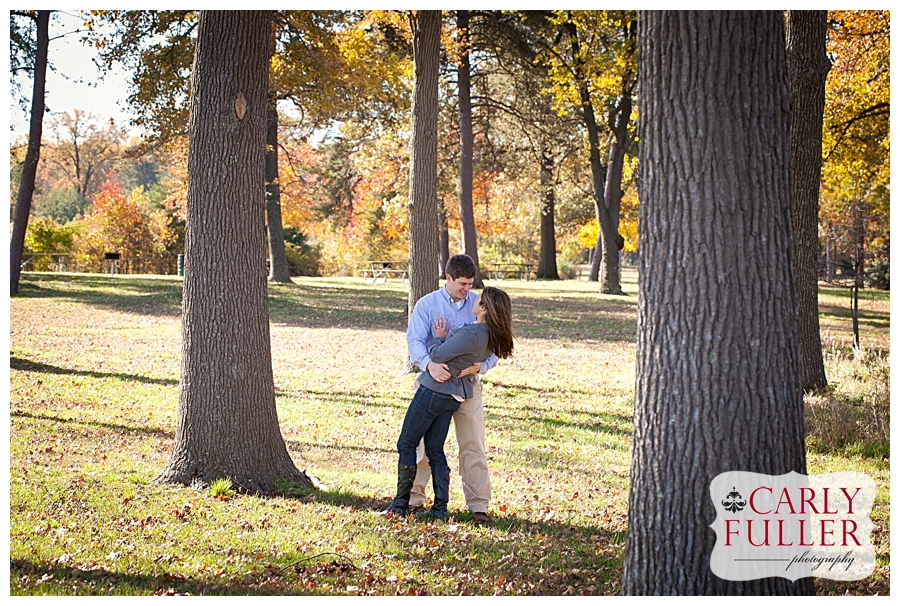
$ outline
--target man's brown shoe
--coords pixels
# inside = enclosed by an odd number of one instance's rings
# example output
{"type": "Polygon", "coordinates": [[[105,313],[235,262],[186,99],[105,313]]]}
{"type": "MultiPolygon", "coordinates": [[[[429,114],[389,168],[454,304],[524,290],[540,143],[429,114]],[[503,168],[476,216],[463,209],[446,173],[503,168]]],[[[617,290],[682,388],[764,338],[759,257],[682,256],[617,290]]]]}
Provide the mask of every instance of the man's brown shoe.
{"type": "Polygon", "coordinates": [[[486,512],[474,512],[472,518],[473,523],[478,524],[485,524],[491,521],[489,517],[486,512]]]}

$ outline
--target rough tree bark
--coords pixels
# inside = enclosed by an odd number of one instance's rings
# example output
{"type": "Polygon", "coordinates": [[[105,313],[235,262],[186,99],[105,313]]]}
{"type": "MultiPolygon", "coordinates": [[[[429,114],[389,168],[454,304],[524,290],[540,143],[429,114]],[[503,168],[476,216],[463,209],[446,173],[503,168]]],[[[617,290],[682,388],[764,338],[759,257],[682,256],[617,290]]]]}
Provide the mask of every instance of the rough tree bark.
{"type": "Polygon", "coordinates": [[[554,161],[552,154],[549,150],[543,150],[540,157],[540,183],[542,202],[540,229],[540,255],[538,269],[536,273],[536,279],[559,280],[556,258],[555,217],[555,194],[554,161]]]}
{"type": "Polygon", "coordinates": [[[831,65],[826,53],[827,10],[815,11],[787,11],[786,44],[788,74],[792,105],[791,142],[792,174],[792,188],[795,210],[794,216],[797,247],[797,281],[800,316],[800,339],[803,386],[805,391],[818,391],[828,386],[823,361],[818,314],[818,214],[822,156],[822,134],[825,97],[825,81],[831,65]]]}
{"type": "Polygon", "coordinates": [[[469,21],[469,11],[460,9],[457,13],[457,27],[459,34],[460,54],[459,63],[457,67],[458,86],[460,153],[459,182],[459,208],[463,247],[463,252],[475,261],[476,271],[473,288],[483,288],[483,281],[480,271],[477,247],[477,236],[475,227],[473,205],[473,168],[474,140],[472,118],[469,21]]]}
{"type": "Polygon", "coordinates": [[[46,71],[49,45],[49,22],[51,10],[38,10],[35,17],[37,41],[33,74],[34,79],[28,143],[14,215],[10,244],[10,295],[18,294],[25,239],[35,185],[37,165],[39,161],[42,132],[43,117],[45,110],[46,71]]]}
{"type": "Polygon", "coordinates": [[[418,298],[438,288],[436,282],[439,257],[438,244],[437,187],[437,146],[438,78],[440,42],[440,11],[422,10],[410,15],[413,25],[414,79],[412,93],[411,117],[409,197],[410,231],[410,310],[418,298]]]}
{"type": "Polygon", "coordinates": [[[181,377],[175,443],[169,463],[157,479],[164,482],[205,485],[218,478],[227,478],[248,491],[270,492],[279,478],[307,487],[311,481],[295,467],[280,433],[276,412],[269,329],[263,221],[265,212],[265,156],[267,109],[269,11],[203,11],[199,19],[190,106],[185,268],[183,301],[181,377]]]}
{"type": "MultiPolygon", "coordinates": [[[[438,82],[441,10],[419,10],[409,14],[413,35],[414,78],[412,92],[410,140],[409,215],[409,285],[408,309],[411,313],[418,299],[438,288],[439,252],[437,198],[437,144],[438,82]]],[[[412,363],[407,360],[407,370],[412,370],[412,363]]]]}
{"type": "Polygon", "coordinates": [[[623,590],[625,594],[812,594],[812,578],[792,582],[780,577],[733,583],[713,576],[709,565],[716,534],[709,526],[717,516],[709,493],[710,481],[722,471],[739,470],[775,475],[806,471],[790,174],[790,103],[786,74],[782,11],[758,12],[642,12],[639,24],[641,177],[639,299],[634,430],[623,590]]]}

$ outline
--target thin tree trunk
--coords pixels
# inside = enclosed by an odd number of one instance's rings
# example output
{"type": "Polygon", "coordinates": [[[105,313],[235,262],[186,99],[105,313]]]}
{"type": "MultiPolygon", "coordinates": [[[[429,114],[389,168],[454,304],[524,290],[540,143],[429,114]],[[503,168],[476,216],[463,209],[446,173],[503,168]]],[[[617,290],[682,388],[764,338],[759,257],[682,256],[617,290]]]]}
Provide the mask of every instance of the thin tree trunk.
{"type": "Polygon", "coordinates": [[[864,266],[864,223],[858,199],[853,206],[855,229],[855,276],[852,291],[851,311],[852,325],[852,344],[855,355],[860,354],[859,315],[859,289],[863,286],[864,266]]]}
{"type": "Polygon", "coordinates": [[[818,215],[822,154],[822,135],[826,78],[831,66],[826,54],[825,42],[827,26],[827,11],[787,11],[786,43],[787,60],[792,107],[791,139],[792,187],[795,209],[794,218],[797,247],[797,281],[800,315],[800,341],[804,391],[819,391],[827,386],[823,359],[818,314],[818,215]]]}
{"type": "MultiPolygon", "coordinates": [[[[439,252],[437,197],[437,142],[438,86],[441,10],[420,10],[409,14],[412,23],[414,72],[411,113],[409,200],[410,285],[408,309],[411,313],[418,299],[438,288],[439,252]]],[[[407,370],[413,370],[411,362],[407,359],[407,370]]]]}
{"type": "Polygon", "coordinates": [[[773,475],[806,471],[790,175],[790,101],[787,86],[782,12],[650,11],[639,16],[641,177],[639,294],[634,430],[623,590],[628,595],[812,594],[813,579],[768,578],[738,582],[726,581],[711,573],[710,556],[717,537],[710,526],[718,515],[709,484],[721,471],[742,470],[773,475]]]}
{"type": "Polygon", "coordinates": [[[621,198],[621,180],[627,136],[627,125],[630,118],[631,100],[631,84],[628,77],[623,78],[623,90],[618,103],[611,111],[609,121],[614,135],[609,154],[609,163],[604,167],[600,162],[599,133],[588,84],[579,60],[580,48],[575,24],[569,21],[566,25],[572,48],[572,55],[575,59],[575,77],[579,91],[583,116],[589,140],[589,152],[595,208],[598,224],[598,234],[588,279],[592,281],[600,281],[600,293],[623,295],[620,285],[619,252],[623,247],[624,241],[618,232],[621,198]],[[600,278],[601,264],[603,268],[603,279],[600,278]]]}
{"type": "Polygon", "coordinates": [[[833,245],[832,226],[830,220],[826,224],[826,278],[829,282],[833,282],[835,278],[834,262],[833,255],[833,245]]]}
{"type": "Polygon", "coordinates": [[[540,172],[540,183],[542,202],[540,229],[541,240],[539,262],[536,279],[559,280],[556,258],[555,219],[555,194],[554,161],[553,156],[547,149],[541,153],[540,172]]]}
{"type": "Polygon", "coordinates": [[[589,150],[589,159],[592,181],[592,190],[599,229],[588,279],[590,281],[598,281],[600,264],[603,257],[604,242],[603,238],[604,224],[607,218],[604,207],[604,196],[607,167],[602,165],[600,155],[599,132],[587,82],[582,72],[579,61],[580,47],[577,36],[577,29],[574,23],[569,22],[566,26],[572,48],[572,53],[575,63],[575,77],[579,92],[582,117],[588,134],[589,150]]]}
{"type": "MultiPolygon", "coordinates": [[[[266,141],[265,171],[266,187],[266,219],[270,267],[268,279],[275,282],[292,284],[287,261],[280,201],[280,188],[278,164],[278,128],[277,95],[271,88],[268,92],[266,141]]],[[[269,64],[276,51],[274,23],[270,26],[269,45],[269,64]]]]}
{"type": "Polygon", "coordinates": [[[459,208],[463,247],[463,253],[472,258],[477,269],[472,288],[483,288],[483,282],[480,270],[477,248],[477,236],[475,227],[473,205],[473,164],[474,142],[472,118],[470,60],[469,11],[461,10],[457,12],[457,26],[461,50],[457,71],[458,77],[460,152],[459,185],[459,208]]]}
{"type": "Polygon", "coordinates": [[[265,168],[266,190],[266,219],[270,266],[268,280],[281,283],[292,283],[287,260],[281,211],[280,196],[280,187],[278,165],[278,145],[277,138],[278,124],[277,103],[274,92],[270,90],[268,100],[265,168]]]}
{"type": "Polygon", "coordinates": [[[598,282],[601,268],[601,264],[603,257],[603,236],[599,218],[601,212],[600,207],[595,199],[595,214],[598,219],[598,235],[594,247],[590,252],[590,266],[589,270],[588,281],[598,282]]]}
{"type": "Polygon", "coordinates": [[[49,43],[49,20],[51,11],[42,10],[37,12],[36,19],[37,45],[35,57],[33,91],[30,120],[29,138],[15,210],[10,242],[10,295],[18,294],[25,235],[27,230],[35,184],[37,166],[40,156],[43,117],[45,109],[46,72],[49,43]]]}
{"type": "Polygon", "coordinates": [[[602,221],[599,221],[603,255],[602,263],[603,273],[600,277],[600,293],[623,295],[620,283],[619,251],[624,247],[624,240],[618,231],[622,193],[621,187],[628,136],[627,129],[632,107],[630,86],[625,83],[623,92],[610,120],[614,136],[611,143],[606,181],[604,191],[604,202],[601,208],[602,221]]]}
{"type": "Polygon", "coordinates": [[[618,232],[618,226],[621,202],[621,183],[624,160],[624,148],[614,139],[610,147],[610,155],[607,167],[607,176],[605,186],[604,202],[600,207],[600,214],[602,218],[598,223],[598,255],[600,259],[598,280],[600,284],[600,292],[604,294],[624,295],[619,282],[619,251],[624,246],[624,241],[618,232]]]}
{"type": "Polygon", "coordinates": [[[443,279],[446,273],[445,268],[450,256],[449,249],[449,230],[446,210],[443,203],[439,203],[438,219],[439,219],[439,278],[443,279]]]}
{"type": "Polygon", "coordinates": [[[267,112],[269,11],[202,11],[199,20],[190,105],[188,176],[181,375],[175,442],[172,455],[158,481],[202,485],[223,477],[248,491],[271,492],[280,478],[307,487],[311,481],[295,467],[280,433],[276,409],[270,343],[263,225],[265,210],[265,156],[267,112]]]}

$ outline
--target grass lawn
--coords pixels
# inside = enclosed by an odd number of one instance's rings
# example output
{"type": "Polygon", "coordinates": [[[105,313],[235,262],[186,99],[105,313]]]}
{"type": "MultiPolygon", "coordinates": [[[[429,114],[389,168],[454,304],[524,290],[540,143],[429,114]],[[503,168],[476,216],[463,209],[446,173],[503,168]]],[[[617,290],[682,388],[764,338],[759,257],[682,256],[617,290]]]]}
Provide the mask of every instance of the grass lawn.
{"type": "MultiPolygon", "coordinates": [[[[19,295],[10,300],[10,589],[12,595],[256,594],[261,595],[529,595],[604,595],[619,593],[625,535],[632,424],[637,290],[635,273],[625,271],[625,297],[598,295],[596,285],[581,281],[545,282],[491,281],[512,295],[519,340],[514,358],[503,361],[483,378],[493,497],[491,525],[471,525],[457,477],[451,482],[450,522],[431,524],[373,514],[387,505],[396,486],[396,440],[415,377],[401,372],[406,355],[403,281],[374,285],[357,278],[297,278],[293,286],[269,285],[277,408],[282,432],[296,464],[321,479],[328,490],[264,498],[154,483],[170,454],[174,437],[179,376],[181,279],[170,277],[24,273],[19,295]]],[[[879,564],[875,574],[859,583],[816,582],[820,593],[889,593],[889,299],[886,293],[866,293],[861,305],[864,355],[850,352],[849,295],[823,289],[820,302],[830,391],[807,400],[810,473],[851,469],[871,474],[880,489],[873,512],[879,564]]],[[[456,469],[456,441],[451,429],[446,448],[451,469],[456,469]]]]}

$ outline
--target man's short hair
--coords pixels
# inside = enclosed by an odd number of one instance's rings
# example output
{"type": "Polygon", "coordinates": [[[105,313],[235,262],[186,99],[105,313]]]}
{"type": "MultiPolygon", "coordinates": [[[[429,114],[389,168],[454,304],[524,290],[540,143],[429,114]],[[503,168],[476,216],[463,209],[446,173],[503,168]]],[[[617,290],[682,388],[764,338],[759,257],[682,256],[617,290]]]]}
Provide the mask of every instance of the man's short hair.
{"type": "Polygon", "coordinates": [[[445,270],[445,274],[449,274],[454,281],[460,278],[474,278],[476,274],[476,267],[472,258],[464,254],[460,254],[452,256],[448,259],[445,270]]]}

